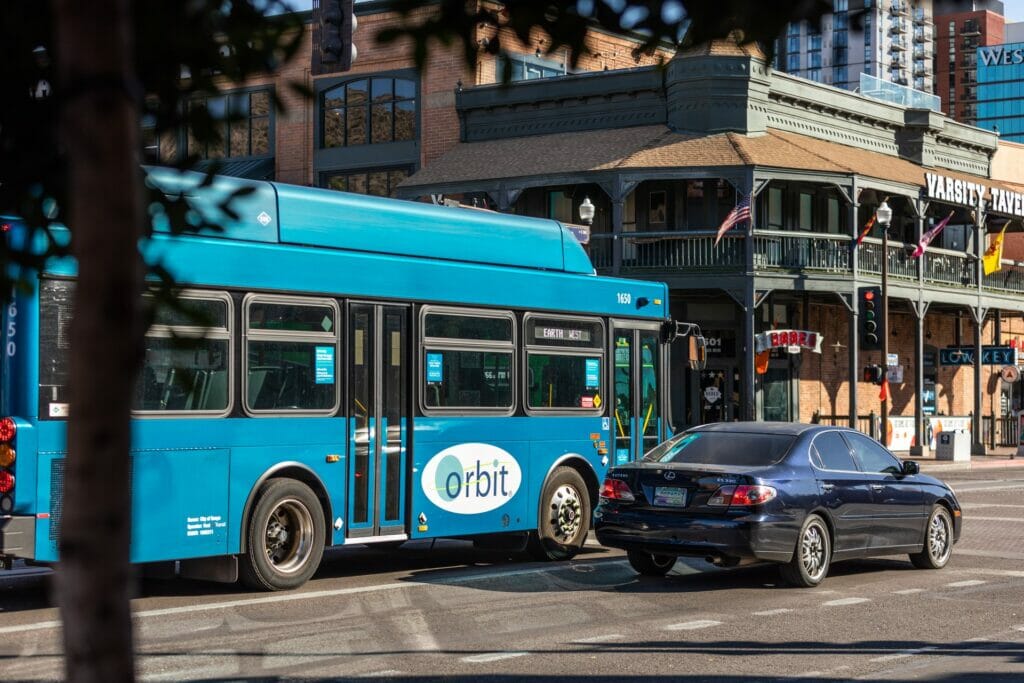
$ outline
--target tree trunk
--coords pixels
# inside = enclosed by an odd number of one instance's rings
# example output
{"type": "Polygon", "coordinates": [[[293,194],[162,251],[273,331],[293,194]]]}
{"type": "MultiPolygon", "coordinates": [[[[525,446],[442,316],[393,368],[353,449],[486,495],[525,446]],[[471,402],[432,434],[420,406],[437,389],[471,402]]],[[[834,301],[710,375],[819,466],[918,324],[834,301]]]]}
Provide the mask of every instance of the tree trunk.
{"type": "Polygon", "coordinates": [[[130,0],[54,0],[57,43],[55,51],[62,111],[59,134],[69,162],[69,204],[63,215],[72,231],[79,272],[71,328],[70,422],[68,431],[57,587],[62,622],[67,680],[96,682],[129,681],[134,678],[130,593],[130,404],[141,342],[139,300],[144,273],[137,247],[142,225],[140,171],[138,164],[139,114],[134,69],[130,0]]]}

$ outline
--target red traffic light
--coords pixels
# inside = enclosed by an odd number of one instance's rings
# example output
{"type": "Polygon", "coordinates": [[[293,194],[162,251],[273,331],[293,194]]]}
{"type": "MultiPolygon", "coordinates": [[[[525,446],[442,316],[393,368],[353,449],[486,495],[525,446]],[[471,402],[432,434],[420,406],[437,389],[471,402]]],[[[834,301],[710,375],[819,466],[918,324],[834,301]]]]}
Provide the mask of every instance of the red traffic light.
{"type": "Polygon", "coordinates": [[[875,295],[873,290],[866,290],[864,293],[864,299],[868,301],[872,301],[873,300],[875,295]]]}

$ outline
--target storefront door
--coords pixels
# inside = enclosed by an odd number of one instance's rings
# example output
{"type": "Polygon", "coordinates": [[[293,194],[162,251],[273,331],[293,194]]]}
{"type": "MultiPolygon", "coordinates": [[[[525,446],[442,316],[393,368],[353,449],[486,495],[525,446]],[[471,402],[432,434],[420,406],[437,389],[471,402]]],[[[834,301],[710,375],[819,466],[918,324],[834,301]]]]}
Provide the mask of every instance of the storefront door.
{"type": "Polygon", "coordinates": [[[738,419],[738,411],[737,400],[739,388],[737,379],[738,375],[738,368],[720,364],[710,364],[700,375],[698,401],[699,409],[700,424],[719,422],[728,422],[738,419]]]}

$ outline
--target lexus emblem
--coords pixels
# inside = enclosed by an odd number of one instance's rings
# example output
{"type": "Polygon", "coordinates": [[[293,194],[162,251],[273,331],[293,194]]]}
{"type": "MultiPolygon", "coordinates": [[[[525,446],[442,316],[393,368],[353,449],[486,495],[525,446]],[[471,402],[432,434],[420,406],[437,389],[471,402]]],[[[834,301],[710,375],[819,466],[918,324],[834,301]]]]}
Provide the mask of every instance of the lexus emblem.
{"type": "Polygon", "coordinates": [[[665,479],[668,480],[674,480],[676,476],[676,474],[672,471],[666,471],[664,474],[665,479]]]}

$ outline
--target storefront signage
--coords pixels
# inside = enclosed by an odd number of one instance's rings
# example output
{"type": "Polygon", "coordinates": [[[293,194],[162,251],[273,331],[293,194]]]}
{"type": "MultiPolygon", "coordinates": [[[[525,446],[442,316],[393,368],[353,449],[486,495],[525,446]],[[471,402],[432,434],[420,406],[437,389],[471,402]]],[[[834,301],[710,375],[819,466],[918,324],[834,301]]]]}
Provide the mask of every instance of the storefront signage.
{"type": "Polygon", "coordinates": [[[709,356],[731,358],[735,357],[736,353],[736,342],[734,330],[707,330],[705,334],[707,354],[709,356]]]}
{"type": "Polygon", "coordinates": [[[996,46],[992,47],[979,47],[977,52],[979,60],[983,66],[993,66],[1016,65],[1024,64],[1024,49],[1020,48],[1006,49],[1005,46],[996,46]]]}
{"type": "MultiPolygon", "coordinates": [[[[909,451],[916,443],[914,418],[909,416],[889,416],[885,443],[892,451],[909,451]]],[[[931,450],[935,450],[939,434],[945,432],[962,431],[971,432],[971,418],[960,416],[925,416],[924,421],[925,436],[931,450]]]]}
{"type": "Polygon", "coordinates": [[[927,198],[974,207],[978,205],[983,198],[989,211],[1024,218],[1024,194],[933,173],[925,173],[926,183],[925,193],[927,198]]]}
{"type": "Polygon", "coordinates": [[[821,345],[824,338],[819,333],[811,331],[791,330],[773,330],[755,336],[755,352],[760,353],[767,350],[780,349],[786,349],[791,353],[797,353],[803,348],[809,349],[817,353],[821,353],[821,345]]]}
{"type": "MultiPolygon", "coordinates": [[[[984,346],[982,350],[982,365],[1016,365],[1016,349],[1009,346],[984,346]]],[[[939,350],[940,358],[940,365],[948,366],[974,365],[974,347],[952,347],[939,350]]]]}

